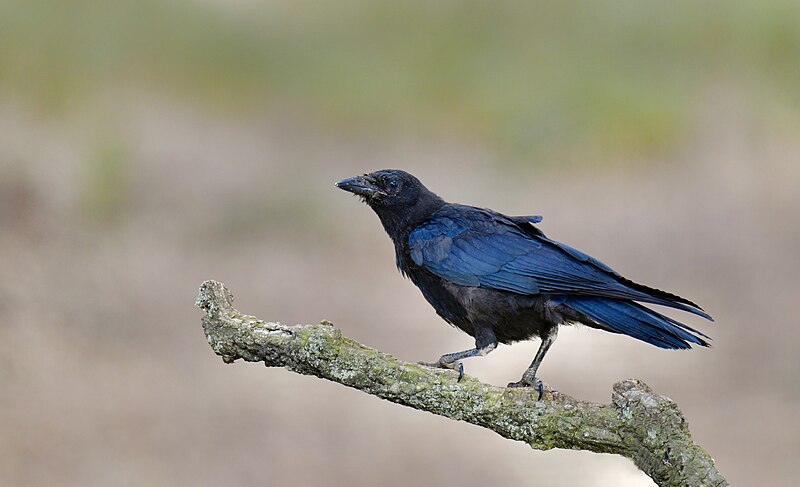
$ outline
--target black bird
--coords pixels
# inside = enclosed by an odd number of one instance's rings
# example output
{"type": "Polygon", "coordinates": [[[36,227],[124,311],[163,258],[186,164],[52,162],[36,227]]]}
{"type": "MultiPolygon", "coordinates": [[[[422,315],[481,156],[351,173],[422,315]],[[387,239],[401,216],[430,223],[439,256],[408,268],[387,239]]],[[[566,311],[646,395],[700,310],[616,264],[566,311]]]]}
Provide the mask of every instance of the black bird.
{"type": "Polygon", "coordinates": [[[608,266],[584,253],[547,237],[535,225],[543,219],[539,216],[509,216],[490,210],[446,202],[428,189],[415,176],[399,170],[382,170],[338,181],[335,186],[357,195],[375,211],[394,244],[397,266],[401,273],[410,278],[442,318],[475,338],[476,348],[444,355],[430,366],[459,370],[459,379],[464,375],[461,359],[489,354],[499,343],[511,343],[539,336],[541,344],[530,366],[519,381],[511,383],[507,387],[533,386],[542,394],[542,383],[536,376],[538,367],[555,339],[559,325],[577,322],[597,329],[624,334],[662,348],[687,350],[692,344],[708,346],[706,335],[638,303],[652,303],[690,312],[713,321],[697,304],[673,294],[636,283],[623,277],[608,266]]]}

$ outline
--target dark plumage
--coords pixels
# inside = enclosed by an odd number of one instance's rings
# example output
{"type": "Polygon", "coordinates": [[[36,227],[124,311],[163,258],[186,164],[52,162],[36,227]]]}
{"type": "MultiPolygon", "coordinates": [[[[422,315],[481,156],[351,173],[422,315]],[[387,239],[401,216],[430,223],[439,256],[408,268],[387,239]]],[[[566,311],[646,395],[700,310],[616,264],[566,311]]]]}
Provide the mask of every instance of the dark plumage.
{"type": "Polygon", "coordinates": [[[538,216],[511,217],[490,210],[446,202],[423,186],[417,178],[400,170],[384,170],[339,181],[337,187],[360,196],[377,214],[395,246],[397,268],[410,278],[442,318],[475,338],[477,348],[444,355],[432,366],[462,369],[460,359],[490,353],[498,344],[541,337],[542,343],[533,362],[520,381],[508,386],[536,386],[541,391],[541,382],[535,376],[539,365],[556,336],[558,325],[579,322],[591,327],[630,336],[662,348],[687,349],[693,344],[707,346],[706,335],[640,304],[649,303],[671,307],[712,319],[698,305],[684,298],[628,280],[603,263],[577,250],[548,238],[534,225],[543,219],[538,216]]]}

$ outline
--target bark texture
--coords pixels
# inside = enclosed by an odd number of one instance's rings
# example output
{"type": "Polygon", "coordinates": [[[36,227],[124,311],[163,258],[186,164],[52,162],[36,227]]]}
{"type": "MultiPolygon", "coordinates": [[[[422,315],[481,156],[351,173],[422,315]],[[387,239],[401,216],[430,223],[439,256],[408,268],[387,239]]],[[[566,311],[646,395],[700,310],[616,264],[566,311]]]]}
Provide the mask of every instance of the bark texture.
{"type": "Polygon", "coordinates": [[[207,280],[202,285],[195,305],[207,312],[202,321],[206,337],[213,350],[227,363],[242,359],[334,381],[396,403],[485,427],[507,438],[522,441],[539,450],[559,448],[618,454],[629,458],[661,487],[728,486],[708,453],[692,441],[686,420],[679,408],[671,399],[654,393],[647,385],[635,378],[614,383],[611,404],[599,404],[579,400],[553,390],[546,390],[542,401],[536,401],[536,390],[512,389],[487,385],[467,375],[458,383],[456,372],[431,368],[403,361],[347,338],[329,322],[313,325],[286,326],[242,314],[232,306],[233,296],[222,283],[207,280]]]}

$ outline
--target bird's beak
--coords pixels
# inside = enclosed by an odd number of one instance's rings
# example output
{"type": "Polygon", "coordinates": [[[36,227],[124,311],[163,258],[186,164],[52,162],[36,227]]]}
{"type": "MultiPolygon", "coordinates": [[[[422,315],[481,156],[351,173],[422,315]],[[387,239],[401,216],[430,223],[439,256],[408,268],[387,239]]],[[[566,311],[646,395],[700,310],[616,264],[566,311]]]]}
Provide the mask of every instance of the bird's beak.
{"type": "Polygon", "coordinates": [[[379,189],[368,175],[357,176],[341,180],[334,184],[341,189],[366,198],[372,198],[381,195],[385,195],[385,193],[379,189]]]}

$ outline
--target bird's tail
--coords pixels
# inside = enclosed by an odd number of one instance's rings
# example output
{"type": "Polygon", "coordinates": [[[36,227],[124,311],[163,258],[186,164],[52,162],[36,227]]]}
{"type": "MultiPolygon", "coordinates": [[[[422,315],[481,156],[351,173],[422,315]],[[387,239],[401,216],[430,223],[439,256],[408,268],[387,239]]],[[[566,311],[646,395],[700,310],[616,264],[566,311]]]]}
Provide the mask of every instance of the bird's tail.
{"type": "Polygon", "coordinates": [[[693,344],[704,346],[710,346],[706,340],[711,338],[688,326],[632,301],[593,297],[570,297],[563,303],[591,320],[583,321],[587,325],[616,333],[624,334],[662,348],[673,349],[688,349],[693,344]]]}

